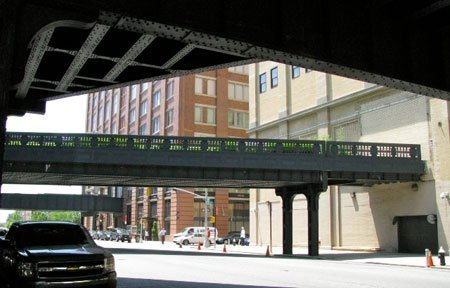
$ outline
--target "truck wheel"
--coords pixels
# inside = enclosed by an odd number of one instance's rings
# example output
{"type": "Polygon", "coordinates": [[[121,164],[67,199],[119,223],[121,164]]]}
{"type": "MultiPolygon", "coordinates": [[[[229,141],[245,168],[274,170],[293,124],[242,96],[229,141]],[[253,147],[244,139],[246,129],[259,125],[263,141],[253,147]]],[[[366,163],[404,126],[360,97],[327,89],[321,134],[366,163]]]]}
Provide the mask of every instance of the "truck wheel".
{"type": "Polygon", "coordinates": [[[190,244],[188,240],[186,239],[187,240],[183,240],[182,243],[184,245],[189,245],[190,244]]]}

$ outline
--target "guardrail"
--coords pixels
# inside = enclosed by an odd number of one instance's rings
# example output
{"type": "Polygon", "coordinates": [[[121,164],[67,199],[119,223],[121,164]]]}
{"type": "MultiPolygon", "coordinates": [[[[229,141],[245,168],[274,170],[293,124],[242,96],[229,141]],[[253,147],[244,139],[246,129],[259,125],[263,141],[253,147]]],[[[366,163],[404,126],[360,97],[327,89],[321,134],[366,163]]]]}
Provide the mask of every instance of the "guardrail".
{"type": "Polygon", "coordinates": [[[421,160],[420,145],[414,144],[374,143],[327,141],[278,139],[246,139],[164,136],[120,135],[92,134],[66,134],[44,133],[7,132],[6,137],[5,147],[12,147],[70,149],[120,149],[175,152],[206,152],[210,153],[221,152],[254,153],[283,153],[312,155],[326,157],[360,157],[383,158],[399,158],[421,160]]]}

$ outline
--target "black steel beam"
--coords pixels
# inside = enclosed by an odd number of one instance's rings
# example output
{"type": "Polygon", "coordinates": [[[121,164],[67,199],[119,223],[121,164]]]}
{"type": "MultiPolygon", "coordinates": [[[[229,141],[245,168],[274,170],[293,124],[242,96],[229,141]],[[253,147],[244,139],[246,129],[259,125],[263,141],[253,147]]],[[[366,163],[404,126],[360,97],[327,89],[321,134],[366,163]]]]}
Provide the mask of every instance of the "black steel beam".
{"type": "Polygon", "coordinates": [[[306,196],[308,209],[308,256],[319,256],[319,196],[322,191],[321,187],[316,186],[312,185],[309,185],[308,190],[302,193],[306,196]]]}
{"type": "MultiPolygon", "coordinates": [[[[15,50],[14,48],[16,32],[16,24],[15,20],[17,13],[18,2],[5,4],[2,0],[0,8],[0,77],[0,176],[2,175],[3,167],[4,150],[6,138],[6,123],[9,112],[9,96],[11,73],[15,50]]],[[[0,194],[1,196],[2,180],[0,179],[0,194]]],[[[1,198],[0,200],[0,207],[2,207],[1,198]]]]}
{"type": "Polygon", "coordinates": [[[0,195],[2,203],[1,209],[33,210],[72,211],[78,211],[94,213],[97,212],[102,212],[123,213],[123,199],[99,195],[78,195],[56,194],[16,194],[4,193],[0,195]]]}
{"type": "Polygon", "coordinates": [[[291,189],[282,188],[278,188],[275,192],[278,197],[279,195],[282,199],[282,221],[283,225],[282,230],[282,241],[283,255],[292,255],[293,251],[293,220],[292,213],[293,201],[296,195],[301,193],[298,191],[294,191],[291,189]]]}

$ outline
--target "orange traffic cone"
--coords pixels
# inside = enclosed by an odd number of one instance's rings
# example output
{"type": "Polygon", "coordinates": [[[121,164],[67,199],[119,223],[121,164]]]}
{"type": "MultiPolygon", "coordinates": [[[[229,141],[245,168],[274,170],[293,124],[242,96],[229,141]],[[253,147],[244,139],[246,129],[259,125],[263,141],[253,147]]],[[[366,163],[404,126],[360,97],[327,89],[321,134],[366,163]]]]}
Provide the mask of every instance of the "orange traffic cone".
{"type": "Polygon", "coordinates": [[[226,245],[227,244],[224,244],[223,251],[225,254],[227,252],[226,245]]]}
{"type": "Polygon", "coordinates": [[[199,241],[198,244],[197,250],[201,250],[201,245],[199,241]]]}
{"type": "Polygon", "coordinates": [[[270,253],[269,245],[268,244],[265,256],[267,257],[271,256],[270,253]]]}
{"type": "Polygon", "coordinates": [[[427,259],[427,267],[431,267],[435,266],[433,262],[432,255],[431,251],[429,251],[427,259]]]}

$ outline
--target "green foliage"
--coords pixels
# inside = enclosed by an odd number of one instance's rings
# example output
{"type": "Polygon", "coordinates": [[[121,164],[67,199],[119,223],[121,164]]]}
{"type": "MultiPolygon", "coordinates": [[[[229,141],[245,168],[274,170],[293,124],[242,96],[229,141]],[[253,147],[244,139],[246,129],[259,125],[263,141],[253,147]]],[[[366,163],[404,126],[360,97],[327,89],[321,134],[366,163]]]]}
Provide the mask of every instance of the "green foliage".
{"type": "Polygon", "coordinates": [[[158,226],[157,221],[153,221],[152,230],[151,229],[152,236],[152,240],[158,240],[158,234],[159,236],[158,230],[158,226]]]}
{"type": "Polygon", "coordinates": [[[24,220],[21,212],[20,211],[16,211],[10,214],[9,215],[7,219],[6,226],[9,229],[11,225],[15,222],[22,221],[24,220]]]}
{"type": "Polygon", "coordinates": [[[31,221],[66,221],[70,222],[81,223],[81,216],[80,212],[66,211],[33,211],[31,215],[31,221]]]}
{"type": "MultiPolygon", "coordinates": [[[[31,214],[30,221],[65,221],[77,223],[81,223],[81,212],[65,211],[32,211],[31,214]]],[[[22,215],[22,211],[16,211],[9,215],[6,223],[6,227],[9,228],[14,222],[23,221],[25,220],[22,215]]]]}

